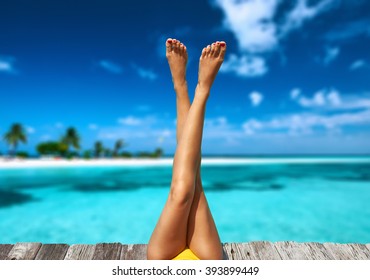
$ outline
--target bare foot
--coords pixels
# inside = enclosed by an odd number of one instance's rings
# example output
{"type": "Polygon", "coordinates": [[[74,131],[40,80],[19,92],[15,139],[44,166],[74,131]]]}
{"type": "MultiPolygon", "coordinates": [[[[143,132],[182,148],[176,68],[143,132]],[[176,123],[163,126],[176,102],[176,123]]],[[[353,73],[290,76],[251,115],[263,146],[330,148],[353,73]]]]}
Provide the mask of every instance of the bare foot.
{"type": "Polygon", "coordinates": [[[221,42],[217,42],[213,43],[212,46],[209,45],[203,49],[200,59],[199,63],[199,67],[198,82],[197,88],[201,90],[203,93],[208,95],[212,85],[219,70],[219,69],[223,62],[226,50],[226,43],[222,41],[221,42]]]}
{"type": "Polygon", "coordinates": [[[175,89],[179,87],[186,86],[186,67],[188,56],[186,48],[184,44],[179,41],[175,39],[167,39],[166,44],[166,55],[169,65],[175,89]]]}

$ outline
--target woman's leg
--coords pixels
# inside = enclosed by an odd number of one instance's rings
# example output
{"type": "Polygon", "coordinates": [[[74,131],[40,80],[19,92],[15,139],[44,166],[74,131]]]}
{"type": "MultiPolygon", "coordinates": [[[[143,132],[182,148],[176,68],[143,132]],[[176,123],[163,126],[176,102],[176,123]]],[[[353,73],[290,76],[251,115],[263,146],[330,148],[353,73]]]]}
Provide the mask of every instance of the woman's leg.
{"type": "MultiPolygon", "coordinates": [[[[186,247],[186,239],[188,218],[194,191],[194,183],[195,179],[193,176],[192,180],[188,180],[181,182],[177,182],[173,179],[171,185],[170,193],[158,222],[149,241],[147,255],[148,259],[170,259],[174,257],[186,247]]],[[[176,94],[176,99],[178,116],[177,121],[177,127],[183,127],[185,120],[182,116],[188,113],[190,105],[186,80],[186,72],[187,56],[186,47],[177,40],[168,39],[166,42],[166,55],[170,68],[176,94]]],[[[180,132],[177,128],[177,140],[180,132]]]]}
{"type": "MultiPolygon", "coordinates": [[[[191,250],[201,259],[222,259],[223,255],[221,242],[210,210],[205,196],[202,184],[200,172],[200,161],[196,180],[196,184],[193,202],[189,216],[187,240],[187,243],[191,250]]],[[[199,81],[198,85],[206,84],[205,89],[209,91],[217,72],[223,61],[226,49],[226,44],[223,42],[217,42],[210,47],[203,49],[203,50],[200,62],[199,71],[199,81]],[[210,76],[209,71],[213,74],[210,76]]]]}
{"type": "MultiPolygon", "coordinates": [[[[186,206],[175,219],[171,219],[170,211],[176,211],[175,203],[171,202],[171,194],[156,228],[152,236],[148,250],[148,258],[170,258],[174,256],[184,248],[183,233],[184,226],[183,221],[179,222],[179,218],[183,218],[188,212],[189,203],[191,202],[188,219],[188,226],[185,243],[188,243],[192,250],[203,259],[218,259],[222,258],[222,249],[216,228],[203,191],[200,176],[200,149],[204,117],[205,104],[208,97],[210,88],[224,57],[225,47],[224,43],[212,45],[212,51],[209,46],[203,50],[200,62],[199,80],[194,101],[198,102],[193,114],[195,118],[201,114],[201,124],[196,118],[195,123],[196,131],[192,133],[196,136],[195,143],[199,146],[195,149],[195,153],[190,153],[193,159],[189,161],[192,168],[189,175],[183,175],[187,172],[182,168],[177,168],[175,162],[182,162],[186,158],[175,155],[173,183],[178,182],[180,184],[171,184],[171,190],[172,194],[180,192],[180,197],[186,198],[186,206]],[[196,168],[195,175],[196,176],[195,195],[193,195],[194,185],[186,182],[194,175],[194,167],[196,168]],[[176,238],[180,238],[181,242],[175,242],[176,246],[167,246],[170,244],[172,235],[176,238]],[[169,218],[168,223],[159,222],[169,218]],[[183,190],[179,187],[177,192],[175,186],[182,186],[183,190]],[[192,202],[189,197],[193,197],[192,202]]],[[[177,98],[177,141],[182,137],[183,129],[190,105],[187,90],[184,72],[186,61],[179,59],[173,58],[169,61],[177,98]]],[[[186,49],[176,41],[173,42],[175,48],[172,48],[167,40],[167,55],[172,49],[175,53],[179,54],[186,49]]],[[[189,148],[189,145],[178,145],[183,146],[189,148]]],[[[186,127],[192,127],[192,125],[186,125],[186,127]]],[[[178,147],[179,152],[182,147],[178,147]]],[[[194,122],[189,121],[190,124],[194,122]]]]}

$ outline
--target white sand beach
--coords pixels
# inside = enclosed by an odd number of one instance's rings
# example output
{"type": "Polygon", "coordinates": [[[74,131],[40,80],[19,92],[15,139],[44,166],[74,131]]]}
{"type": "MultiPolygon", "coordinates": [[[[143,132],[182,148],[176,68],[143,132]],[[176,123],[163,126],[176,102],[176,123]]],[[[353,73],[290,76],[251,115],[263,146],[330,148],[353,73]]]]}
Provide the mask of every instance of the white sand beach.
{"type": "MultiPolygon", "coordinates": [[[[128,167],[133,166],[170,166],[173,162],[173,158],[166,158],[154,159],[140,158],[118,159],[92,159],[88,160],[82,159],[73,159],[69,160],[65,159],[44,158],[36,159],[17,159],[0,158],[0,169],[23,168],[32,168],[43,167],[41,168],[70,167],[97,166],[124,166],[128,167]]],[[[370,157],[290,157],[252,158],[237,158],[223,157],[215,158],[202,158],[202,165],[234,165],[257,164],[302,164],[339,163],[370,163],[370,157]]]]}

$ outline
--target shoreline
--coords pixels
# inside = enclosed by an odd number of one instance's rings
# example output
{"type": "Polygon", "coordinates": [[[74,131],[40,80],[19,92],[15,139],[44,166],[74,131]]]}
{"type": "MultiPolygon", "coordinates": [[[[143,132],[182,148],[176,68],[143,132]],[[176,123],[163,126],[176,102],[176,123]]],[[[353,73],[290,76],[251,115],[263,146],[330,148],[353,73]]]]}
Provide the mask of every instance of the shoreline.
{"type": "MultiPolygon", "coordinates": [[[[110,167],[120,166],[127,167],[150,166],[171,166],[173,163],[173,158],[163,158],[155,159],[139,158],[117,159],[92,159],[88,160],[82,159],[73,159],[69,160],[65,159],[8,159],[0,158],[0,169],[29,168],[44,168],[67,167],[101,167],[105,166],[110,167]]],[[[202,166],[233,165],[269,164],[330,164],[353,163],[370,163],[370,157],[323,157],[311,158],[313,157],[289,158],[285,157],[279,158],[274,157],[272,158],[227,158],[223,157],[215,158],[208,158],[204,157],[202,160],[202,166]]]]}

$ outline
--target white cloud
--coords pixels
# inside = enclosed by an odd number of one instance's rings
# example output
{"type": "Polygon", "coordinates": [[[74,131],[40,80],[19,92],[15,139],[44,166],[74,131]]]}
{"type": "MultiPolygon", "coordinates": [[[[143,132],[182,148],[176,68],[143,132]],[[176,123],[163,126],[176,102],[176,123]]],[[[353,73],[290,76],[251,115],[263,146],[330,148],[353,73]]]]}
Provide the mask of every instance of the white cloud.
{"type": "Polygon", "coordinates": [[[118,119],[119,123],[124,125],[108,127],[103,127],[99,128],[97,137],[100,139],[109,141],[121,138],[125,140],[125,142],[129,144],[131,150],[146,150],[150,147],[155,148],[159,144],[165,143],[165,150],[172,149],[176,144],[176,129],[171,124],[172,120],[166,119],[165,118],[157,119],[155,116],[150,115],[141,117],[130,116],[118,119]]]}
{"type": "Polygon", "coordinates": [[[88,125],[88,128],[91,130],[97,130],[98,129],[98,125],[97,125],[93,123],[92,123],[88,125]]]}
{"type": "Polygon", "coordinates": [[[352,21],[352,22],[339,25],[338,28],[329,32],[325,35],[325,39],[329,41],[345,41],[349,39],[363,35],[365,35],[370,36],[370,21],[367,17],[366,19],[360,19],[356,21],[352,21]]]}
{"type": "Polygon", "coordinates": [[[103,69],[111,73],[116,74],[121,74],[123,70],[121,66],[116,63],[113,62],[108,60],[100,60],[98,63],[99,66],[103,69]]]}
{"type": "Polygon", "coordinates": [[[293,99],[293,100],[297,98],[301,93],[301,90],[299,88],[295,88],[291,90],[290,95],[291,99],[293,99]]]}
{"type": "Polygon", "coordinates": [[[329,108],[339,107],[342,103],[340,94],[337,90],[333,89],[322,89],[318,91],[310,98],[303,95],[302,95],[300,90],[296,89],[295,89],[291,91],[291,98],[297,102],[300,106],[305,107],[311,108],[314,107],[331,107],[329,108]]]}
{"type": "Polygon", "coordinates": [[[105,140],[113,140],[123,138],[129,145],[132,150],[138,149],[139,150],[145,148],[146,150],[148,146],[153,146],[153,149],[158,144],[166,143],[166,151],[173,148],[176,144],[176,128],[169,129],[169,124],[163,123],[158,128],[153,121],[148,121],[143,118],[126,118],[121,124],[132,124],[123,126],[107,127],[100,128],[98,132],[98,138],[105,140]]]}
{"type": "Polygon", "coordinates": [[[365,109],[370,109],[370,99],[367,95],[369,94],[364,94],[364,97],[359,97],[359,94],[353,95],[349,94],[341,95],[340,92],[335,89],[324,89],[326,88],[320,90],[313,94],[311,98],[305,96],[301,93],[293,99],[296,102],[302,107],[311,108],[315,108],[327,110],[342,110],[365,109]]]}
{"type": "Polygon", "coordinates": [[[267,73],[268,69],[266,65],[265,59],[259,56],[251,55],[243,55],[240,57],[234,54],[229,54],[228,60],[224,61],[223,65],[221,67],[220,72],[232,72],[239,76],[244,77],[254,77],[261,76],[267,73]]]}
{"type": "Polygon", "coordinates": [[[262,127],[262,123],[260,121],[256,121],[258,120],[251,118],[253,119],[251,119],[247,121],[242,124],[242,127],[244,131],[247,135],[251,135],[255,134],[255,131],[261,129],[262,127]]]}
{"type": "Polygon", "coordinates": [[[164,129],[162,132],[162,136],[164,137],[168,137],[172,135],[172,134],[171,130],[167,129],[164,129]]]}
{"type": "Polygon", "coordinates": [[[118,121],[118,123],[125,125],[136,126],[136,125],[140,125],[142,122],[142,120],[138,118],[131,116],[130,116],[123,118],[119,118],[118,121]]]}
{"type": "Polygon", "coordinates": [[[258,107],[261,103],[263,99],[263,95],[260,93],[256,91],[249,93],[249,97],[253,106],[256,107],[258,107]]]}
{"type": "Polygon", "coordinates": [[[290,32],[294,30],[298,29],[307,21],[317,16],[321,13],[325,11],[333,5],[337,1],[333,0],[325,0],[319,1],[316,5],[308,7],[308,0],[297,0],[295,6],[287,15],[284,24],[281,26],[280,31],[281,35],[284,36],[290,32]]]}
{"type": "Polygon", "coordinates": [[[277,5],[279,1],[277,0],[251,0],[247,1],[223,0],[216,0],[215,3],[221,8],[225,15],[224,24],[225,27],[233,32],[237,39],[241,50],[254,53],[255,52],[264,52],[273,50],[277,45],[278,43],[276,31],[276,26],[273,21],[273,18],[275,14],[277,5]]]}
{"type": "Polygon", "coordinates": [[[34,130],[36,129],[30,126],[26,126],[25,128],[26,128],[27,133],[32,134],[34,134],[36,130],[34,130]]]}
{"type": "Polygon", "coordinates": [[[301,96],[298,100],[298,102],[301,106],[306,107],[313,107],[324,106],[326,103],[325,96],[325,92],[321,91],[317,91],[312,98],[308,98],[304,96],[301,96]]]}
{"type": "Polygon", "coordinates": [[[351,71],[356,70],[358,69],[367,67],[367,63],[364,60],[360,59],[361,60],[357,60],[352,63],[349,68],[351,71]]]}
{"type": "Polygon", "coordinates": [[[346,99],[342,98],[342,102],[334,107],[335,109],[348,110],[368,109],[370,109],[370,98],[363,98],[365,97],[359,98],[358,96],[354,96],[348,95],[350,96],[346,96],[346,99]]]}
{"type": "Polygon", "coordinates": [[[266,64],[266,56],[273,51],[278,49],[282,40],[294,30],[301,28],[306,21],[313,19],[323,12],[328,10],[336,0],[322,0],[314,5],[308,6],[308,0],[297,0],[294,7],[286,12],[282,22],[276,22],[276,16],[278,9],[283,2],[280,0],[213,0],[214,5],[221,9],[224,15],[224,19],[223,24],[225,28],[233,33],[237,40],[240,52],[242,52],[238,55],[230,55],[228,59],[221,68],[221,72],[232,72],[241,77],[253,77],[265,75],[268,71],[268,67],[266,64]]]}
{"type": "Polygon", "coordinates": [[[168,129],[163,129],[165,130],[159,131],[159,136],[157,140],[158,143],[162,143],[165,142],[168,137],[171,137],[173,132],[172,131],[168,129]]]}
{"type": "Polygon", "coordinates": [[[149,116],[141,117],[130,116],[132,115],[125,117],[123,117],[118,119],[118,123],[123,125],[132,126],[146,125],[148,126],[153,124],[157,122],[157,120],[155,116],[147,115],[149,116]]]}
{"type": "Polygon", "coordinates": [[[325,51],[326,52],[325,56],[323,60],[324,65],[328,65],[329,64],[337,58],[340,52],[340,48],[338,47],[327,47],[325,51]]]}
{"type": "Polygon", "coordinates": [[[134,69],[141,78],[150,80],[152,81],[157,79],[158,75],[156,73],[149,69],[145,69],[134,64],[132,64],[133,69],[134,69]]]}
{"type": "Polygon", "coordinates": [[[311,20],[320,14],[328,10],[337,0],[322,0],[314,5],[308,6],[308,0],[297,0],[295,5],[291,10],[287,11],[283,21],[280,25],[276,22],[274,18],[280,5],[284,2],[280,0],[214,0],[214,2],[223,12],[225,16],[224,21],[225,28],[233,32],[239,44],[240,50],[249,53],[264,53],[274,50],[279,46],[280,40],[294,30],[301,28],[306,21],[311,20]]]}
{"type": "Polygon", "coordinates": [[[323,128],[332,131],[333,129],[337,130],[344,126],[350,126],[366,125],[370,124],[370,110],[368,109],[359,112],[341,113],[327,116],[322,114],[306,113],[290,114],[276,117],[266,121],[250,119],[243,123],[244,132],[248,135],[256,134],[257,132],[262,133],[271,132],[288,131],[288,133],[296,135],[301,134],[310,134],[314,133],[314,130],[318,128],[323,128]]]}
{"type": "Polygon", "coordinates": [[[213,127],[217,126],[218,127],[227,125],[228,121],[226,117],[222,116],[215,118],[206,118],[204,122],[205,127],[213,127]]]}
{"type": "Polygon", "coordinates": [[[223,116],[212,118],[206,118],[204,123],[203,142],[212,141],[216,140],[217,141],[222,140],[223,145],[229,146],[233,146],[237,144],[239,140],[245,138],[244,132],[237,126],[230,123],[227,118],[223,116]]]}
{"type": "Polygon", "coordinates": [[[4,56],[0,56],[0,72],[11,74],[16,74],[17,72],[15,69],[14,65],[15,59],[12,57],[4,56]]]}
{"type": "Polygon", "coordinates": [[[340,106],[342,102],[341,99],[339,92],[335,90],[332,90],[327,93],[326,97],[329,102],[329,104],[330,104],[334,106],[340,106]]]}

